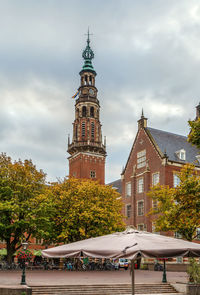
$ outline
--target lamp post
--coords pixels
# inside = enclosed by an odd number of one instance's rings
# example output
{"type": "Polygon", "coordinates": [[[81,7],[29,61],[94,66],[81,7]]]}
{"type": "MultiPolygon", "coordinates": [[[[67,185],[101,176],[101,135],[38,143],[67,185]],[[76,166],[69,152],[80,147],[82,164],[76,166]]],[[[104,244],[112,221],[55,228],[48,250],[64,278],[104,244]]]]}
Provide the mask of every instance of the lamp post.
{"type": "Polygon", "coordinates": [[[162,281],[163,283],[167,283],[166,270],[166,261],[164,258],[164,263],[163,272],[163,276],[162,281]]]}
{"type": "MultiPolygon", "coordinates": [[[[21,285],[26,285],[26,275],[25,270],[26,268],[25,263],[25,259],[23,259],[22,262],[22,274],[21,281],[21,285]]],[[[28,243],[27,242],[23,242],[22,245],[23,250],[26,251],[28,247],[28,243]]]]}

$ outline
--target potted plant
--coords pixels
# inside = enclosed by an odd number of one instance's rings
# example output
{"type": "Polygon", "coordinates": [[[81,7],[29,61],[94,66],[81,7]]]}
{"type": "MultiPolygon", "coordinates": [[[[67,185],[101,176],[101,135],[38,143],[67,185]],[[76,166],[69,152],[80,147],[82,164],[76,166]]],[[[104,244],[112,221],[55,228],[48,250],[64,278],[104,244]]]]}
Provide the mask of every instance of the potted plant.
{"type": "Polygon", "coordinates": [[[25,262],[30,262],[31,258],[32,260],[33,255],[31,251],[29,250],[24,250],[22,249],[17,251],[16,256],[18,259],[18,260],[20,263],[25,262]]]}
{"type": "Polygon", "coordinates": [[[190,258],[190,263],[188,267],[187,272],[189,276],[189,281],[187,285],[187,294],[190,295],[200,295],[200,266],[194,258],[190,258]]]}

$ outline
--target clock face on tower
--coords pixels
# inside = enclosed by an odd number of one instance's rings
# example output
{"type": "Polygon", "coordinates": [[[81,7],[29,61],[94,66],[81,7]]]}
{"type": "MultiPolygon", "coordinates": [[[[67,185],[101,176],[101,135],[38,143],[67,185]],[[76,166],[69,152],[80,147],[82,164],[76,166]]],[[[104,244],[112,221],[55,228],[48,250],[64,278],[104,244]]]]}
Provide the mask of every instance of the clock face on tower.
{"type": "Polygon", "coordinates": [[[92,95],[94,95],[94,91],[91,87],[89,90],[89,94],[92,95]]]}

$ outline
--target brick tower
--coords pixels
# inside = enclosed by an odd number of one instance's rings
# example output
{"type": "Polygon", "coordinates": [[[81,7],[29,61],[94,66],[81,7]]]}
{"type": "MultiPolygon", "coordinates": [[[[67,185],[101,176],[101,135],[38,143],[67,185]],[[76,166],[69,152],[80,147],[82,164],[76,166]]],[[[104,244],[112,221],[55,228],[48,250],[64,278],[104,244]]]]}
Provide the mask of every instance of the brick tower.
{"type": "Polygon", "coordinates": [[[73,125],[73,133],[72,142],[70,142],[70,138],[68,138],[68,153],[70,154],[69,158],[69,177],[99,180],[101,184],[105,184],[105,165],[106,149],[105,138],[103,144],[102,139],[101,124],[99,119],[100,109],[99,101],[97,98],[97,94],[98,90],[95,86],[95,81],[96,73],[92,64],[92,59],[94,58],[94,54],[90,46],[89,30],[88,32],[87,45],[82,54],[84,61],[83,67],[79,74],[81,78],[80,81],[81,84],[78,90],[78,97],[75,103],[75,119],[73,125]]]}

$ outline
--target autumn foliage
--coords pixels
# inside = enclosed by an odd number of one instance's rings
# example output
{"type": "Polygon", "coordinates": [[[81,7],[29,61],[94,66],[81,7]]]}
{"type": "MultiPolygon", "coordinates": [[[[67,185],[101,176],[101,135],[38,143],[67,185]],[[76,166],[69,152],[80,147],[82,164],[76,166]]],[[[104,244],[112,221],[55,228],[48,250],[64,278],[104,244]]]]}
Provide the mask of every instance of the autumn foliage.
{"type": "Polygon", "coordinates": [[[109,186],[101,185],[97,182],[72,178],[69,179],[66,179],[62,182],[53,184],[47,189],[46,196],[48,201],[54,203],[54,214],[51,220],[53,225],[51,234],[50,234],[49,239],[55,243],[63,242],[67,243],[111,233],[117,231],[124,230],[124,224],[122,220],[122,202],[119,194],[109,186]]]}
{"type": "Polygon", "coordinates": [[[198,119],[194,121],[190,121],[188,122],[190,127],[190,132],[188,136],[188,141],[194,145],[196,145],[196,147],[200,149],[200,118],[198,118],[198,119]]]}
{"type": "Polygon", "coordinates": [[[122,206],[122,202],[119,194],[109,186],[101,185],[96,182],[88,180],[72,179],[65,179],[57,183],[48,184],[44,181],[46,176],[42,170],[38,171],[30,159],[23,161],[19,160],[14,162],[5,154],[0,154],[0,240],[5,240],[8,254],[7,257],[9,263],[11,263],[13,255],[21,246],[22,241],[28,241],[32,236],[43,240],[45,245],[71,242],[91,237],[107,234],[124,229],[124,225],[121,212],[122,206]]]}
{"type": "Polygon", "coordinates": [[[153,207],[150,213],[154,218],[156,229],[156,231],[172,231],[180,233],[184,238],[190,241],[196,236],[196,231],[200,226],[200,177],[194,167],[194,166],[188,164],[184,166],[184,167],[179,174],[180,184],[175,188],[169,188],[168,186],[160,185],[154,186],[148,194],[153,200],[157,205],[153,207]]]}

